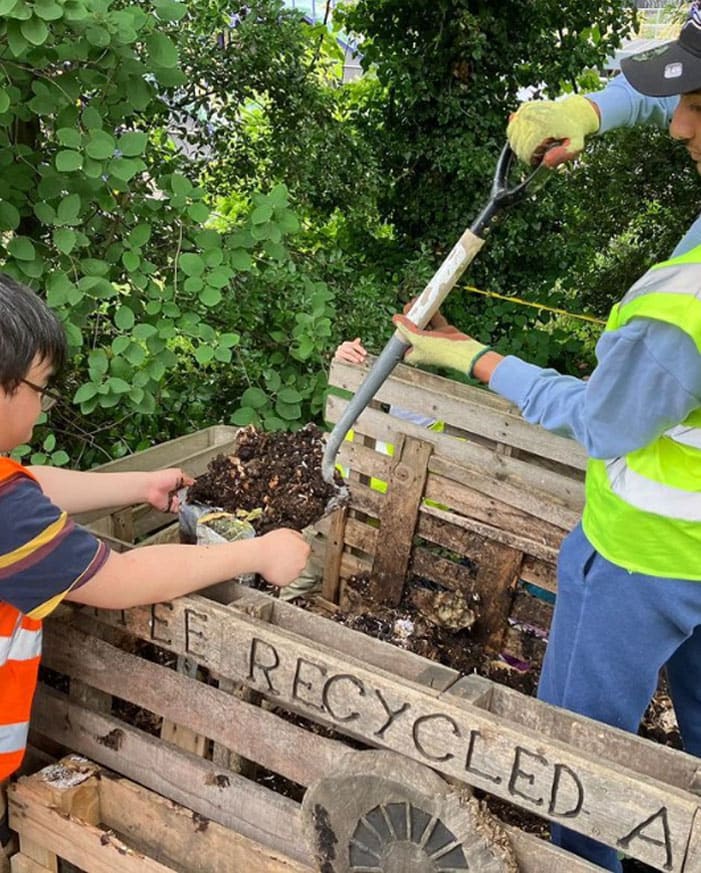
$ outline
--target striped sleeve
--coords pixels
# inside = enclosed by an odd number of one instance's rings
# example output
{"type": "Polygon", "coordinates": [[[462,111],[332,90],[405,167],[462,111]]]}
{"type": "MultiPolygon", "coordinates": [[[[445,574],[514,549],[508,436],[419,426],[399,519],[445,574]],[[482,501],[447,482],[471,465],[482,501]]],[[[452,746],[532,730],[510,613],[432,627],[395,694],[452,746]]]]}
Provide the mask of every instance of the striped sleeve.
{"type": "Polygon", "coordinates": [[[0,483],[0,601],[6,602],[32,618],[42,618],[49,614],[71,590],[89,581],[104,563],[109,553],[108,547],[88,531],[78,526],[45,496],[37,482],[19,473],[0,483]]]}

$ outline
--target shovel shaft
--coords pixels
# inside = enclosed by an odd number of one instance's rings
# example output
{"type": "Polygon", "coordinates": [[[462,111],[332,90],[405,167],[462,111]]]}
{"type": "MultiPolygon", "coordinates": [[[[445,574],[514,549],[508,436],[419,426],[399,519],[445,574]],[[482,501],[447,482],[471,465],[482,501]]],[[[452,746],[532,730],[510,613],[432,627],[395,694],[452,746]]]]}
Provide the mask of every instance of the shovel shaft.
{"type": "MultiPolygon", "coordinates": [[[[542,165],[516,187],[509,187],[509,173],[516,158],[507,144],[502,151],[497,164],[489,201],[469,228],[464,233],[415,302],[408,314],[408,318],[419,328],[424,328],[429,322],[471,262],[484,244],[484,238],[493,220],[500,211],[518,201],[523,195],[526,189],[536,179],[544,181],[548,170],[542,165]]],[[[396,331],[367,375],[329,436],[322,461],[322,474],[325,481],[333,482],[335,457],[348,431],[409,348],[396,331]]]]}
{"type": "MultiPolygon", "coordinates": [[[[335,457],[348,431],[404,355],[409,346],[395,332],[377,359],[332,431],[326,445],[322,463],[322,476],[326,482],[333,482],[335,457]]],[[[425,327],[481,248],[485,241],[468,229],[456,244],[409,311],[408,318],[420,328],[425,327]]]]}

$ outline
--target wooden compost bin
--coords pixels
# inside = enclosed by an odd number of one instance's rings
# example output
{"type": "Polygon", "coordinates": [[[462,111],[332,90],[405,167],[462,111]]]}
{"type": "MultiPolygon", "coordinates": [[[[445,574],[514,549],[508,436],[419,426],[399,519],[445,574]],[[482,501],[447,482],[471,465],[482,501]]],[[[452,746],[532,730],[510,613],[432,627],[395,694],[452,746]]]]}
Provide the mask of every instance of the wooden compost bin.
{"type": "MultiPolygon", "coordinates": [[[[464,870],[585,873],[599,869],[513,827],[487,826],[467,794],[472,787],[605,842],[661,871],[701,871],[698,759],[539,702],[490,680],[458,672],[233,582],[178,601],[119,612],[64,607],[47,624],[44,662],[54,673],[51,686],[41,685],[33,720],[33,744],[58,756],[71,750],[95,762],[76,765],[87,782],[97,781],[87,813],[52,771],[23,778],[11,790],[11,823],[20,835],[20,853],[13,858],[14,871],[55,870],[61,857],[89,873],[126,870],[243,871],[321,870],[325,873],[415,873],[464,870]],[[301,804],[259,777],[266,770],[307,790],[301,804]],[[507,837],[513,855],[499,848],[507,837]],[[70,840],[59,836],[70,825],[70,840]]],[[[561,539],[577,520],[582,498],[583,456],[575,444],[527,425],[508,405],[486,392],[400,366],[356,425],[354,437],[340,452],[351,479],[351,505],[322,522],[316,546],[325,549],[324,595],[331,601],[347,599],[349,576],[368,572],[371,586],[396,595],[415,575],[479,600],[480,618],[474,629],[486,647],[522,655],[541,643],[533,615],[546,632],[551,606],[538,595],[555,589],[554,561],[561,539]],[[393,404],[445,420],[446,432],[432,433],[391,415],[379,404],[393,404]],[[395,445],[393,457],[376,450],[376,439],[395,445]],[[370,487],[371,477],[389,484],[385,493],[370,487]]],[[[174,536],[172,526],[157,530],[166,520],[139,508],[94,521],[119,549],[174,536]]],[[[331,383],[352,392],[363,376],[362,368],[333,364],[331,383]]],[[[149,451],[152,466],[179,464],[200,472],[168,444],[149,451]]],[[[225,429],[198,450],[198,462],[224,449],[233,435],[225,429]]],[[[336,421],[346,401],[330,396],[327,418],[336,421]]],[[[143,466],[146,453],[117,463],[143,466]]]]}

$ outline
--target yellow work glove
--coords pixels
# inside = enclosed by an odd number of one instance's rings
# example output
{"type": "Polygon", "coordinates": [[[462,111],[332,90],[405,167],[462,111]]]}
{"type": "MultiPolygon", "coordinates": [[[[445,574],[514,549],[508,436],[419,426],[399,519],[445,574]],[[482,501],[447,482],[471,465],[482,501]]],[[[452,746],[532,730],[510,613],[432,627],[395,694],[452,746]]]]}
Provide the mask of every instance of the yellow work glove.
{"type": "Polygon", "coordinates": [[[473,339],[450,326],[446,329],[425,331],[418,328],[404,315],[395,315],[392,320],[403,341],[410,344],[412,348],[405,358],[406,362],[413,365],[425,364],[458,371],[470,375],[477,360],[491,348],[473,339]]]}
{"type": "Polygon", "coordinates": [[[507,129],[507,138],[512,149],[520,160],[528,164],[535,164],[541,156],[546,166],[553,167],[573,158],[583,150],[585,137],[598,131],[600,124],[598,112],[586,97],[575,95],[560,101],[536,101],[524,103],[510,119],[507,129]],[[548,149],[548,145],[555,142],[561,143],[548,149]]]}

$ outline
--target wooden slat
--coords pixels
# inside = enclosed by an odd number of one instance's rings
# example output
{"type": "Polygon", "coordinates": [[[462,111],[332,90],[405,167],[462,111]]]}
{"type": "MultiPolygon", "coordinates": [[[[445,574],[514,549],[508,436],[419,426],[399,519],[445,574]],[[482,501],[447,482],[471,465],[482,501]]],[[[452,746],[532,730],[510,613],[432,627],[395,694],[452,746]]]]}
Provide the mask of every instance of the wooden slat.
{"type": "MultiPolygon", "coordinates": [[[[375,400],[425,415],[431,415],[467,433],[476,433],[498,442],[555,461],[572,468],[583,470],[586,465],[586,454],[577,443],[526,423],[515,408],[501,398],[496,398],[483,389],[475,388],[444,377],[422,373],[417,378],[416,371],[405,365],[399,365],[375,395],[375,400]]],[[[364,367],[344,365],[333,361],[328,382],[354,392],[359,386],[374,358],[370,358],[364,367]],[[339,386],[339,376],[344,384],[339,386]]]]}
{"type": "Polygon", "coordinates": [[[380,536],[377,542],[370,578],[370,593],[376,602],[396,607],[401,599],[411,552],[412,543],[427,474],[427,462],[432,450],[432,444],[400,435],[396,448],[380,519],[380,536]]]}
{"type": "Polygon", "coordinates": [[[322,596],[331,602],[338,603],[339,597],[341,564],[344,547],[344,540],[348,511],[345,506],[333,512],[328,528],[325,559],[323,565],[322,596]]]}
{"type": "Polygon", "coordinates": [[[100,802],[105,822],[150,857],[160,862],[187,869],[196,865],[197,873],[216,873],[223,870],[262,873],[312,873],[311,868],[294,861],[211,821],[204,822],[193,816],[191,811],[164,799],[130,781],[120,778],[108,778],[101,781],[100,802]]]}

